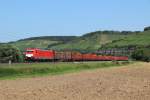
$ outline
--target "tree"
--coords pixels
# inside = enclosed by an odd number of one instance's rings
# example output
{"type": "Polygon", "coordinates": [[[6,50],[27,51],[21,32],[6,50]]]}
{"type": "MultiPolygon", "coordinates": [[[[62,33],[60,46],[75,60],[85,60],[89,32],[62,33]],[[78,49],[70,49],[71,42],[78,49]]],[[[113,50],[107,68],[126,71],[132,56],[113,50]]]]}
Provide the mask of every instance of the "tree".
{"type": "Polygon", "coordinates": [[[0,62],[8,62],[10,60],[14,62],[22,62],[23,61],[23,57],[22,54],[19,49],[14,46],[5,44],[0,44],[0,62]]]}
{"type": "Polygon", "coordinates": [[[145,31],[146,31],[150,30],[150,25],[149,27],[145,27],[144,30],[145,31]]]}
{"type": "Polygon", "coordinates": [[[133,51],[132,58],[133,58],[137,60],[142,61],[150,62],[150,48],[145,48],[147,49],[143,48],[138,50],[137,49],[134,53],[133,51]]]}

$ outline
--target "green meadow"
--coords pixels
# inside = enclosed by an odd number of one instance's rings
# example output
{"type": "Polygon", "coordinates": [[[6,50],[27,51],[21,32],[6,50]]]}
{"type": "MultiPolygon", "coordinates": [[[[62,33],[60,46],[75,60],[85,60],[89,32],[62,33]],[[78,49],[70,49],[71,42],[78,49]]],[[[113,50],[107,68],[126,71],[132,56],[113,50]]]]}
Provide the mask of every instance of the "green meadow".
{"type": "Polygon", "coordinates": [[[0,64],[0,79],[13,79],[21,77],[31,77],[47,75],[56,75],[68,73],[77,72],[84,70],[90,70],[100,68],[106,68],[125,65],[131,63],[127,61],[123,61],[117,62],[109,61],[107,62],[64,62],[56,63],[52,62],[50,63],[24,63],[8,65],[9,64],[0,64]]]}

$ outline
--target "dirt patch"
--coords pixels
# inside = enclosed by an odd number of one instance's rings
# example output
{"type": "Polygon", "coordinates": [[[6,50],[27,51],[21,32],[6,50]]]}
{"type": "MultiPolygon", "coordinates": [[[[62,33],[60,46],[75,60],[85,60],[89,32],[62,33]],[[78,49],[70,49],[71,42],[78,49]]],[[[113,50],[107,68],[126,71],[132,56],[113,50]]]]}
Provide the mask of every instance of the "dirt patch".
{"type": "Polygon", "coordinates": [[[101,69],[70,74],[55,76],[40,77],[34,78],[26,78],[14,80],[1,80],[0,83],[0,100],[149,100],[150,96],[150,63],[136,63],[138,64],[128,65],[130,66],[111,68],[101,69]]]}

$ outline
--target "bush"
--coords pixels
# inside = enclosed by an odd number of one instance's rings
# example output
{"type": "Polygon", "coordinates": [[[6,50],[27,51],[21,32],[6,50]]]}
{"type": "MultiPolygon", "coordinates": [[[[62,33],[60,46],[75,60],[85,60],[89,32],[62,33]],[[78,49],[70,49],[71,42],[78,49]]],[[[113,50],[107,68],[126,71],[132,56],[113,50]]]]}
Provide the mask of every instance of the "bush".
{"type": "Polygon", "coordinates": [[[149,27],[145,27],[144,30],[145,31],[146,31],[150,30],[150,25],[149,27]]]}
{"type": "Polygon", "coordinates": [[[23,57],[22,54],[19,49],[11,45],[4,44],[0,44],[0,62],[8,62],[10,60],[14,62],[22,62],[23,61],[23,57]]]}
{"type": "Polygon", "coordinates": [[[135,60],[143,61],[150,62],[150,48],[143,48],[138,50],[137,50],[132,54],[132,58],[137,59],[135,60]]]}

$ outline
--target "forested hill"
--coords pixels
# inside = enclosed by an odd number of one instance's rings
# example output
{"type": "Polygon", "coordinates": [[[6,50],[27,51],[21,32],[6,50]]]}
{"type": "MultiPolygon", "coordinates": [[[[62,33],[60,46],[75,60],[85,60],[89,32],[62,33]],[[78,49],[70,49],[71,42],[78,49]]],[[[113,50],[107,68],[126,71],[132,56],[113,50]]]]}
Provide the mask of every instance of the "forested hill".
{"type": "Polygon", "coordinates": [[[63,50],[82,50],[80,51],[85,50],[94,51],[101,47],[101,46],[105,44],[110,43],[115,40],[122,39],[126,37],[130,36],[134,34],[138,34],[140,32],[123,31],[122,32],[116,31],[95,31],[97,32],[93,32],[85,34],[82,36],[51,36],[33,37],[25,39],[22,39],[15,42],[13,42],[7,43],[13,45],[17,47],[22,51],[24,51],[26,47],[27,48],[39,48],[46,49],[63,50]]]}
{"type": "Polygon", "coordinates": [[[134,47],[132,46],[137,47],[146,47],[150,46],[150,30],[145,30],[145,31],[140,33],[131,35],[132,36],[127,36],[126,38],[118,39],[120,40],[115,40],[110,43],[105,44],[103,47],[104,49],[111,48],[118,48],[131,47],[131,46],[134,47]]]}
{"type": "Polygon", "coordinates": [[[63,43],[65,43],[72,40],[76,39],[76,36],[42,36],[40,37],[33,37],[19,40],[15,42],[11,42],[7,43],[13,45],[17,47],[22,51],[23,51],[27,48],[39,48],[46,49],[48,46],[49,45],[63,43]]]}
{"type": "Polygon", "coordinates": [[[138,34],[140,32],[121,31],[123,32],[115,31],[98,31],[94,32],[88,33],[75,39],[71,41],[66,42],[66,43],[54,45],[50,45],[47,47],[51,49],[62,50],[70,49],[73,50],[82,50],[80,51],[85,50],[94,51],[101,47],[101,46],[105,44],[110,43],[114,40],[116,40],[121,39],[134,34],[138,34]]]}
{"type": "Polygon", "coordinates": [[[19,41],[7,43],[13,45],[17,47],[22,51],[26,49],[24,48],[39,48],[46,49],[63,50],[86,50],[93,51],[97,50],[103,46],[108,47],[112,47],[117,45],[120,46],[124,46],[126,43],[126,45],[131,44],[143,43],[143,45],[149,43],[149,38],[148,36],[149,30],[146,29],[144,32],[138,32],[140,31],[133,32],[129,31],[125,31],[119,32],[121,31],[98,31],[85,34],[81,36],[51,36],[33,37],[19,40],[19,41]],[[136,38],[140,39],[141,42],[137,42],[137,40],[136,38]]]}
{"type": "Polygon", "coordinates": [[[76,38],[76,36],[43,36],[39,37],[34,37],[18,40],[21,41],[34,40],[46,40],[57,41],[61,41],[65,42],[70,41],[76,38]]]}

